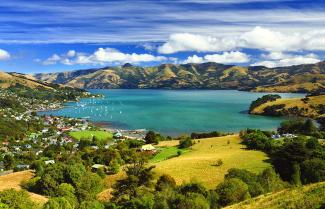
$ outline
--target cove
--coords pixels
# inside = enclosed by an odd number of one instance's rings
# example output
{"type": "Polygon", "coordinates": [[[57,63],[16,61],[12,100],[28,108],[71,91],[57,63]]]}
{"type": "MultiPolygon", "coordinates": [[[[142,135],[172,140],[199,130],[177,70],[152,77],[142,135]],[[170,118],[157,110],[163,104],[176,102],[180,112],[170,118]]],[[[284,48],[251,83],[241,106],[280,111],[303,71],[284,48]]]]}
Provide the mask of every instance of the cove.
{"type": "MultiPolygon", "coordinates": [[[[238,132],[245,128],[257,128],[267,130],[272,130],[277,128],[279,124],[284,118],[249,115],[247,111],[251,102],[268,93],[259,93],[230,90],[160,90],[138,89],[113,89],[105,90],[99,89],[89,90],[91,93],[103,94],[104,98],[92,98],[82,99],[78,102],[70,102],[66,103],[64,108],[38,113],[40,114],[81,118],[86,118],[93,122],[104,122],[109,128],[128,129],[144,129],[157,131],[165,135],[169,135],[173,136],[195,132],[223,131],[224,132],[238,132]]],[[[286,93],[277,93],[283,98],[303,97],[306,94],[286,93]]]]}

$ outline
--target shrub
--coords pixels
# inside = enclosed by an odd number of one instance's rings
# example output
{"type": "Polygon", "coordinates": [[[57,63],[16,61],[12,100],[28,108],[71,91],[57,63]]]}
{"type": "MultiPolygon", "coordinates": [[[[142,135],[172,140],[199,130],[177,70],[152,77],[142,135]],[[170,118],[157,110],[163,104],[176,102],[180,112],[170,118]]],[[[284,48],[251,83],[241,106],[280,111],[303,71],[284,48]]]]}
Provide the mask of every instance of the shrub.
{"type": "Polygon", "coordinates": [[[186,139],[181,139],[180,141],[179,148],[183,149],[184,148],[188,148],[192,146],[193,144],[192,139],[188,138],[184,138],[186,139]]]}
{"type": "Polygon", "coordinates": [[[221,183],[217,186],[216,191],[218,193],[219,197],[219,204],[223,206],[236,203],[244,200],[250,197],[247,184],[242,181],[242,180],[235,178],[230,178],[221,183]]]}

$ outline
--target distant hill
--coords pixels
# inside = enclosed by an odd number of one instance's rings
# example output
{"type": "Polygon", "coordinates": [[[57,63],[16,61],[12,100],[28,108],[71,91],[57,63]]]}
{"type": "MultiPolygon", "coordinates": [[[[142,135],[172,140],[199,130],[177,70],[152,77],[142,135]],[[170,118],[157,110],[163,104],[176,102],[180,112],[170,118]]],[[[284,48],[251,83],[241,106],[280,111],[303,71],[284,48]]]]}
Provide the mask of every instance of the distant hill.
{"type": "Polygon", "coordinates": [[[55,73],[35,74],[34,77],[42,81],[64,84],[74,87],[83,88],[99,88],[103,89],[118,88],[152,88],[175,89],[232,89],[265,92],[312,92],[325,90],[325,62],[285,67],[269,68],[261,66],[249,67],[243,67],[231,65],[225,65],[211,62],[199,64],[164,64],[153,67],[140,67],[127,64],[117,67],[108,67],[96,69],[79,70],[68,72],[55,73]]]}
{"type": "Polygon", "coordinates": [[[79,89],[72,86],[68,86],[63,84],[56,83],[52,83],[47,81],[42,81],[38,80],[34,77],[35,76],[18,73],[13,72],[9,73],[0,71],[0,89],[7,89],[11,87],[24,87],[28,89],[41,89],[53,92],[55,92],[60,89],[61,90],[73,91],[78,92],[85,92],[85,90],[79,89]]]}
{"type": "Polygon", "coordinates": [[[271,209],[285,209],[294,208],[305,209],[324,208],[325,204],[325,198],[324,200],[325,192],[325,182],[322,182],[309,185],[304,185],[303,187],[299,187],[285,190],[278,192],[264,195],[230,206],[229,206],[224,209],[262,209],[266,208],[271,209]]]}
{"type": "Polygon", "coordinates": [[[34,89],[35,88],[41,87],[49,89],[52,89],[52,87],[44,82],[41,82],[37,80],[31,76],[15,73],[8,73],[0,71],[0,88],[8,88],[13,86],[20,85],[34,89]]]}

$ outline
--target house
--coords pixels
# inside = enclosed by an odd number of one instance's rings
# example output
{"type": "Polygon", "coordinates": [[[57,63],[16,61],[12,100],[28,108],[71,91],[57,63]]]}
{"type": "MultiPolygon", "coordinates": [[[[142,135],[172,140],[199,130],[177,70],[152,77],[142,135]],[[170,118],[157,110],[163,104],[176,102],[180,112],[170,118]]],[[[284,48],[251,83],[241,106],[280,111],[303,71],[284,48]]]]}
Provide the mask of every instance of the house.
{"type": "Polygon", "coordinates": [[[30,168],[30,165],[24,164],[19,164],[15,167],[19,170],[25,170],[30,168]]]}
{"type": "Polygon", "coordinates": [[[30,144],[26,144],[23,146],[27,149],[31,149],[32,147],[30,144]]]}
{"type": "Polygon", "coordinates": [[[55,161],[53,160],[48,160],[46,161],[43,162],[47,165],[50,164],[55,164],[55,161]]]}
{"type": "Polygon", "coordinates": [[[158,151],[156,149],[153,145],[149,144],[145,144],[147,145],[143,145],[141,148],[141,151],[144,152],[151,153],[149,154],[154,154],[158,151]]]}
{"type": "Polygon", "coordinates": [[[123,137],[122,133],[119,131],[118,131],[114,133],[113,136],[114,138],[119,139],[123,137]]]}
{"type": "Polygon", "coordinates": [[[9,145],[9,141],[3,141],[2,144],[4,146],[8,146],[9,145]]]}
{"type": "Polygon", "coordinates": [[[93,172],[95,172],[99,169],[103,169],[107,166],[100,164],[93,164],[95,165],[91,165],[93,166],[91,167],[93,172]]]}
{"type": "Polygon", "coordinates": [[[48,128],[44,128],[42,131],[42,133],[46,133],[50,130],[48,128]]]}
{"type": "Polygon", "coordinates": [[[297,136],[293,134],[285,133],[287,134],[282,134],[283,137],[288,138],[296,138],[297,136]]]}
{"type": "Polygon", "coordinates": [[[94,145],[90,146],[92,149],[98,150],[100,148],[97,146],[94,145]]]}

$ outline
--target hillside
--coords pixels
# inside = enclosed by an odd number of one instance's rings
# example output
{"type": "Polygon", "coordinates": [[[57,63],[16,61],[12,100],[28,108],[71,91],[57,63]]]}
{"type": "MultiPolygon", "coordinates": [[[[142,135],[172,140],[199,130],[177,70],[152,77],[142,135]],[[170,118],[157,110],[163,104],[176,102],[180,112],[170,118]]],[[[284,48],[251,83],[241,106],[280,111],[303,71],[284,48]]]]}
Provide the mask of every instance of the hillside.
{"type": "MultiPolygon", "coordinates": [[[[246,169],[251,171],[257,173],[270,166],[269,164],[264,161],[268,159],[264,152],[250,150],[246,150],[244,145],[240,144],[241,140],[236,134],[228,136],[196,140],[196,144],[187,152],[178,157],[176,157],[156,163],[152,164],[156,166],[155,171],[159,174],[163,174],[163,173],[171,175],[176,181],[179,184],[193,180],[200,182],[208,188],[212,189],[216,187],[218,183],[223,182],[224,176],[230,168],[237,168],[246,169]],[[224,163],[220,166],[216,166],[216,164],[219,159],[224,163]]],[[[176,146],[179,141],[162,141],[158,146],[176,146]]]]}
{"type": "Polygon", "coordinates": [[[8,73],[0,71],[0,88],[7,88],[15,86],[18,84],[20,85],[34,89],[40,87],[42,87],[48,89],[52,89],[52,87],[51,86],[47,84],[36,80],[32,77],[27,75],[26,76],[22,74],[14,73],[8,73]]]}
{"type": "MultiPolygon", "coordinates": [[[[25,170],[27,171],[22,171],[0,176],[0,191],[7,189],[13,189],[11,188],[18,190],[22,189],[21,187],[21,183],[29,180],[34,177],[34,173],[30,170],[25,170]]],[[[44,196],[35,193],[29,192],[28,193],[32,200],[38,203],[43,204],[47,202],[48,200],[48,198],[44,196]]]]}
{"type": "Polygon", "coordinates": [[[266,208],[271,209],[287,209],[292,208],[307,209],[320,208],[324,207],[325,203],[324,197],[325,195],[325,182],[321,182],[313,184],[309,185],[306,185],[300,188],[301,187],[291,189],[287,189],[279,192],[259,196],[259,197],[248,200],[231,206],[226,207],[225,209],[262,209],[266,208]]]}
{"type": "Polygon", "coordinates": [[[252,114],[269,115],[275,116],[290,115],[307,117],[314,118],[324,117],[325,110],[324,106],[325,102],[325,95],[320,95],[318,96],[309,96],[305,98],[294,98],[278,99],[274,101],[270,101],[260,105],[255,108],[251,111],[252,114]]]}
{"type": "Polygon", "coordinates": [[[117,88],[153,88],[176,89],[231,89],[246,90],[264,92],[312,92],[325,90],[325,62],[321,62],[316,64],[309,64],[286,67],[270,68],[261,66],[249,67],[243,67],[209,62],[200,64],[164,64],[152,67],[139,67],[128,64],[117,67],[108,67],[96,69],[79,70],[68,72],[57,73],[35,74],[34,77],[42,81],[64,84],[74,87],[83,88],[100,88],[104,89],[117,88]]]}

